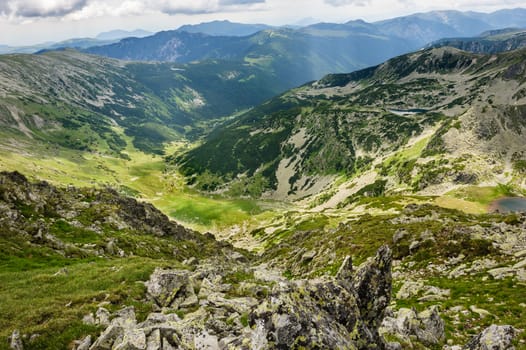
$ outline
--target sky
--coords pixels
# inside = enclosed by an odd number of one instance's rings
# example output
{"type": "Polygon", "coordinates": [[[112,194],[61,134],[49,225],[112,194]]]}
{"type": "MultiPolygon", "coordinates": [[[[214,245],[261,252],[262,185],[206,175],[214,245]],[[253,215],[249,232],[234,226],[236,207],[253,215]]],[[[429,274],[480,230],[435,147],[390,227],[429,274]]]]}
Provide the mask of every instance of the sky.
{"type": "Polygon", "coordinates": [[[524,0],[355,0],[0,0],[0,44],[17,46],[64,40],[70,38],[93,37],[102,32],[117,29],[131,30],[142,29],[153,32],[175,29],[184,24],[193,24],[215,20],[227,20],[244,23],[263,23],[273,25],[295,24],[307,21],[340,23],[356,19],[363,19],[369,22],[413,13],[447,9],[452,10],[490,12],[504,8],[512,8],[524,6],[524,0]]]}

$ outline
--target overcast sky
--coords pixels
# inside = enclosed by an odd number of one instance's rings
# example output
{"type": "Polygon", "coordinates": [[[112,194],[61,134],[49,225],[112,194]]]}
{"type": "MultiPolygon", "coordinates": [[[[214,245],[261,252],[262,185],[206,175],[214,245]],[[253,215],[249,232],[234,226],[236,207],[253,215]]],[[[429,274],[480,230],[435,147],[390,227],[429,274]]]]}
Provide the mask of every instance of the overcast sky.
{"type": "Polygon", "coordinates": [[[367,21],[373,21],[418,12],[445,9],[468,10],[489,12],[503,8],[511,8],[525,6],[524,0],[385,0],[0,0],[0,44],[23,45],[62,40],[75,37],[93,37],[102,32],[115,29],[144,29],[154,32],[162,30],[175,29],[184,24],[191,24],[214,20],[228,20],[246,23],[263,23],[277,25],[297,23],[307,18],[328,22],[343,22],[353,19],[363,19],[367,21]]]}

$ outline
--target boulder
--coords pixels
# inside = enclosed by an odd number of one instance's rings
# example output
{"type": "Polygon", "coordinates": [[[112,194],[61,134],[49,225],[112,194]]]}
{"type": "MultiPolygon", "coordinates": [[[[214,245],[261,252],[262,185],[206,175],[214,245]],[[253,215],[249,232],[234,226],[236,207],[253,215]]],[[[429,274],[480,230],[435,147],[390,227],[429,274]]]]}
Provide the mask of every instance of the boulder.
{"type": "Polygon", "coordinates": [[[178,308],[180,304],[193,295],[195,295],[193,288],[190,284],[189,274],[187,271],[173,270],[165,270],[158,268],[151,274],[150,281],[146,282],[147,294],[159,307],[169,307],[178,308]]]}
{"type": "Polygon", "coordinates": [[[402,308],[396,312],[396,317],[388,316],[383,320],[380,330],[381,335],[391,334],[406,342],[411,342],[411,336],[416,337],[417,341],[427,346],[437,345],[445,339],[445,322],[441,319],[437,306],[433,306],[419,313],[412,309],[402,308]]]}
{"type": "Polygon", "coordinates": [[[89,335],[88,335],[81,341],[79,343],[76,349],[77,350],[89,350],[92,342],[91,336],[89,335]]]}
{"type": "Polygon", "coordinates": [[[501,326],[495,325],[491,325],[469,341],[463,348],[463,350],[513,350],[512,341],[516,335],[517,331],[511,326],[507,325],[501,326]]]}
{"type": "Polygon", "coordinates": [[[384,311],[389,304],[390,300],[392,285],[391,265],[392,261],[392,255],[390,249],[386,246],[382,246],[378,251],[375,257],[369,260],[358,268],[354,276],[352,287],[356,294],[358,306],[360,310],[361,317],[369,329],[378,329],[384,317],[384,311]]]}

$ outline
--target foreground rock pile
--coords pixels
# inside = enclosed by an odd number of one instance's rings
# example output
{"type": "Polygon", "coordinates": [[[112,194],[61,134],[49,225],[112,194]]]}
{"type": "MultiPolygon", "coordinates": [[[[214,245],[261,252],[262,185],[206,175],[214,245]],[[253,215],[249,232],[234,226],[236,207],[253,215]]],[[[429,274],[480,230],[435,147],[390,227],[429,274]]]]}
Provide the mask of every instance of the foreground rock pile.
{"type": "Polygon", "coordinates": [[[391,252],[386,246],[378,251],[376,256],[353,272],[350,260],[346,260],[336,278],[330,279],[290,281],[280,278],[268,281],[261,280],[249,283],[241,283],[234,291],[232,286],[223,282],[213,269],[199,268],[193,272],[172,270],[156,270],[147,283],[148,297],[154,301],[159,311],[149,315],[144,322],[137,322],[133,309],[124,309],[113,318],[109,326],[91,346],[92,350],[119,349],[255,349],[282,348],[368,349],[385,348],[384,343],[378,332],[378,328],[384,316],[384,312],[390,300],[391,288],[391,252]],[[177,311],[192,309],[196,310],[186,314],[183,319],[178,316],[177,311]],[[245,296],[236,295],[243,289],[247,292],[245,296]]]}
{"type": "MultiPolygon", "coordinates": [[[[391,251],[384,245],[375,256],[353,271],[349,257],[345,260],[335,278],[291,281],[279,277],[261,267],[253,268],[254,279],[234,285],[224,282],[221,273],[210,264],[199,265],[194,271],[157,269],[146,284],[148,297],[155,303],[157,311],[149,314],[144,322],[138,322],[133,308],[126,308],[114,314],[108,326],[96,340],[84,339],[77,349],[105,350],[114,349],[356,349],[402,349],[400,342],[386,342],[383,337],[390,334],[400,339],[413,339],[420,344],[433,347],[443,342],[445,335],[444,324],[436,307],[419,313],[409,309],[401,309],[394,313],[388,309],[391,292],[391,251]]],[[[467,344],[463,349],[510,349],[515,330],[508,326],[492,326],[467,344]]],[[[104,313],[99,310],[95,317],[97,321],[104,313]]]]}

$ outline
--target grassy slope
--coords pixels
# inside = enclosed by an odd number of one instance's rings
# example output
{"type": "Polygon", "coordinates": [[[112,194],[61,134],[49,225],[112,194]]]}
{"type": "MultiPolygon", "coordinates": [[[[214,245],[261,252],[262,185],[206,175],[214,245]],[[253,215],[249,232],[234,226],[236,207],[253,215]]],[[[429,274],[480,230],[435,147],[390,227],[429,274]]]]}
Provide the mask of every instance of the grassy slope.
{"type": "MultiPolygon", "coordinates": [[[[268,218],[271,205],[264,203],[264,207],[257,201],[246,199],[230,199],[218,196],[207,196],[188,188],[176,170],[167,167],[162,157],[141,152],[134,148],[129,137],[122,135],[128,144],[124,152],[129,155],[130,160],[99,153],[87,153],[55,147],[51,151],[48,145],[19,137],[15,146],[9,136],[0,141],[0,170],[17,170],[34,179],[45,180],[57,185],[92,186],[110,186],[125,194],[134,196],[150,202],[171,217],[189,227],[202,231],[211,231],[216,233],[235,225],[255,226],[259,220],[268,218]]],[[[166,152],[171,153],[185,145],[182,143],[174,143],[166,147],[166,152]]]]}

